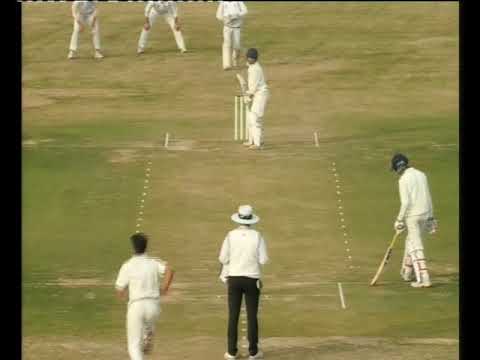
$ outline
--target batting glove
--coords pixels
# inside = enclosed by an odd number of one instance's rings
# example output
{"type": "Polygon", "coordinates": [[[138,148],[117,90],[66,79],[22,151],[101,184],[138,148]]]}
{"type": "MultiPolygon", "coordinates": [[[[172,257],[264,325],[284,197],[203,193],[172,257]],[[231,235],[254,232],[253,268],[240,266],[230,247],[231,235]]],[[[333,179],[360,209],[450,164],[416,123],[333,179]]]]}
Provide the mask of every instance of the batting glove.
{"type": "Polygon", "coordinates": [[[405,230],[405,223],[401,220],[396,220],[394,224],[394,229],[397,231],[401,232],[405,230]]]}
{"type": "Polygon", "coordinates": [[[427,219],[427,223],[426,224],[427,230],[429,234],[433,234],[437,232],[438,228],[438,222],[435,218],[431,217],[427,219]]]}

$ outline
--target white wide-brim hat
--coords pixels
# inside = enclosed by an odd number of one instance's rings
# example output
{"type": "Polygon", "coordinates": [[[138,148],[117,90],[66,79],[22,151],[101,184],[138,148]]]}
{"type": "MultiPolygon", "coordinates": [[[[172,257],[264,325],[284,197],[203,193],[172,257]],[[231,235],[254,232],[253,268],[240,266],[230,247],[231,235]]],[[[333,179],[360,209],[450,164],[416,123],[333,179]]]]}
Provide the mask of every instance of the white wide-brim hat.
{"type": "Polygon", "coordinates": [[[251,225],[257,223],[260,219],[257,215],[253,214],[253,208],[249,205],[243,205],[239,207],[238,212],[234,214],[231,216],[231,220],[237,223],[245,225],[251,225]]]}

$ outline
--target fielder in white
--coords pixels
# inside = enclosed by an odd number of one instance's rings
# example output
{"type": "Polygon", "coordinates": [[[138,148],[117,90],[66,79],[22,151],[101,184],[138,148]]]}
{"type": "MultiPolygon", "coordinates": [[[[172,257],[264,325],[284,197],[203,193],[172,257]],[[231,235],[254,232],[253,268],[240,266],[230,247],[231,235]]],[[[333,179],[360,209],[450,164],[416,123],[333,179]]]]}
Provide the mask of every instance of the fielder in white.
{"type": "Polygon", "coordinates": [[[238,60],[240,56],[241,46],[241,28],[243,24],[243,19],[248,11],[243,1],[220,1],[217,9],[216,18],[224,23],[223,32],[223,44],[222,49],[223,69],[226,70],[232,68],[232,62],[234,67],[238,66],[238,60]]]}
{"type": "Polygon", "coordinates": [[[247,115],[248,141],[243,144],[244,145],[249,146],[249,149],[261,149],[263,145],[263,119],[267,102],[270,96],[270,93],[265,78],[263,70],[258,61],[258,51],[252,48],[247,51],[248,77],[248,89],[244,98],[247,103],[251,103],[249,110],[247,110],[247,115]]]}
{"type": "Polygon", "coordinates": [[[150,353],[152,349],[155,326],[160,314],[160,292],[164,296],[167,292],[173,279],[174,272],[163,262],[150,257],[145,253],[148,239],[144,233],[136,233],[130,237],[134,250],[135,254],[121,266],[115,285],[116,291],[120,299],[128,299],[127,324],[127,331],[128,351],[131,360],[144,360],[144,354],[150,353]],[[160,278],[165,276],[160,290],[160,278]]]}
{"type": "Polygon", "coordinates": [[[402,230],[407,229],[407,233],[404,256],[402,262],[401,275],[405,281],[417,280],[415,282],[411,282],[411,286],[417,288],[430,287],[431,283],[424,254],[424,248],[422,240],[423,235],[427,232],[432,233],[436,232],[437,227],[437,223],[433,215],[433,207],[426,174],[408,165],[408,158],[402,154],[396,154],[392,159],[390,168],[400,176],[399,183],[399,189],[401,205],[397,219],[394,224],[395,230],[402,230]]]}
{"type": "Polygon", "coordinates": [[[84,31],[87,24],[91,29],[93,40],[94,50],[95,48],[94,58],[99,59],[104,57],[101,51],[100,36],[100,32],[97,9],[96,8],[96,1],[73,1],[72,6],[72,15],[74,19],[74,27],[70,42],[68,59],[74,59],[76,56],[76,52],[78,48],[79,34],[84,31]]]}
{"type": "Polygon", "coordinates": [[[178,17],[177,5],[176,5],[175,1],[148,1],[145,7],[145,23],[138,42],[137,54],[143,54],[145,49],[150,31],[158,16],[162,15],[167,23],[170,27],[174,35],[177,46],[182,53],[186,52],[185,42],[181,30],[180,23],[178,17]]]}

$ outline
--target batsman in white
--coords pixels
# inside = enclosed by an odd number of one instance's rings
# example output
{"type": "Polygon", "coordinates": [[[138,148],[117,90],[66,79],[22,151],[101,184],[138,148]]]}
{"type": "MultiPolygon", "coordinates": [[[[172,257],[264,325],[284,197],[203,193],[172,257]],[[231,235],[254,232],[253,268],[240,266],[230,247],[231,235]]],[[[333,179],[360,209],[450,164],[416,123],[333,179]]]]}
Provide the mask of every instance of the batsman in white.
{"type": "Polygon", "coordinates": [[[238,337],[238,323],[242,300],[244,295],[247,312],[248,325],[249,359],[258,359],[263,358],[263,353],[258,346],[258,321],[257,317],[261,287],[261,265],[266,264],[269,260],[265,241],[259,231],[250,227],[259,221],[259,217],[253,213],[251,205],[244,205],[239,207],[238,212],[232,215],[231,219],[240,226],[229,232],[223,242],[219,257],[220,263],[229,270],[223,274],[227,278],[228,290],[228,306],[229,310],[228,331],[228,350],[224,355],[224,359],[236,359],[238,351],[237,343],[238,337]]]}
{"type": "Polygon", "coordinates": [[[270,93],[268,88],[263,70],[258,61],[258,51],[253,48],[248,49],[246,56],[248,68],[248,90],[247,90],[244,98],[247,103],[251,103],[249,111],[247,111],[247,115],[248,141],[243,144],[244,145],[249,146],[249,149],[261,149],[263,145],[263,119],[267,102],[270,96],[270,93]]]}
{"type": "Polygon", "coordinates": [[[238,66],[238,61],[240,56],[241,46],[241,28],[243,24],[243,19],[248,11],[243,1],[220,1],[217,10],[216,16],[218,20],[222,21],[224,25],[223,30],[223,44],[222,49],[223,69],[226,70],[232,68],[232,62],[234,67],[238,66]]]}
{"type": "Polygon", "coordinates": [[[174,35],[177,46],[183,54],[186,50],[184,39],[182,34],[178,17],[177,5],[175,1],[148,1],[145,7],[145,23],[138,42],[137,54],[143,54],[145,49],[150,31],[158,16],[162,15],[167,23],[171,28],[174,35]]]}
{"type": "Polygon", "coordinates": [[[407,230],[404,256],[402,262],[401,275],[405,281],[412,281],[415,277],[416,282],[411,282],[411,286],[417,288],[430,287],[431,283],[424,254],[424,248],[422,240],[423,235],[427,232],[432,233],[436,232],[437,227],[437,223],[433,215],[433,207],[430,192],[426,175],[422,172],[408,165],[408,158],[402,154],[395,154],[391,161],[391,169],[399,175],[399,189],[401,204],[400,210],[394,225],[395,230],[407,230]]]}
{"type": "Polygon", "coordinates": [[[142,233],[136,233],[130,237],[135,254],[121,266],[115,285],[118,297],[123,300],[128,298],[127,323],[127,331],[128,351],[131,360],[144,360],[144,354],[150,353],[152,349],[155,326],[160,314],[160,292],[163,296],[167,293],[173,279],[174,272],[167,266],[165,262],[150,257],[146,254],[146,250],[148,239],[146,235],[142,233]],[[159,284],[161,276],[164,276],[162,287],[160,288],[159,284]]]}
{"type": "Polygon", "coordinates": [[[101,52],[100,35],[99,21],[98,20],[96,5],[96,1],[73,1],[72,6],[72,15],[74,19],[74,26],[69,48],[68,59],[74,59],[76,56],[76,52],[78,48],[79,35],[85,28],[87,24],[91,29],[93,40],[94,50],[95,48],[94,58],[99,59],[104,57],[101,52]]]}

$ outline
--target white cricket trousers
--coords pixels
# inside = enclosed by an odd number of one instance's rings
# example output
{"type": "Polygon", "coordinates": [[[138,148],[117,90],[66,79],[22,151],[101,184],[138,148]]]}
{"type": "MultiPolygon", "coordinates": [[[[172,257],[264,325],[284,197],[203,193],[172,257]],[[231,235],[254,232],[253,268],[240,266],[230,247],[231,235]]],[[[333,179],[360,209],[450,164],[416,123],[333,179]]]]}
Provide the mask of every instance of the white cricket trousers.
{"type": "Polygon", "coordinates": [[[267,103],[270,96],[269,91],[263,91],[257,93],[254,95],[250,109],[247,112],[248,132],[248,136],[249,142],[257,146],[261,146],[263,143],[263,136],[264,132],[263,127],[263,119],[265,112],[267,103]]]}
{"type": "Polygon", "coordinates": [[[144,335],[148,332],[153,333],[155,329],[155,325],[160,315],[160,304],[159,300],[153,299],[142,299],[131,303],[128,305],[127,318],[127,330],[128,352],[131,360],[144,360],[143,349],[143,343],[144,335]]]}
{"type": "MultiPolygon", "coordinates": [[[[175,21],[174,17],[168,14],[162,14],[165,20],[170,27],[174,35],[177,46],[180,50],[186,51],[185,43],[183,37],[182,32],[175,29],[175,21]]],[[[139,48],[144,49],[147,43],[149,34],[152,29],[155,22],[158,16],[161,16],[155,10],[151,10],[149,16],[150,30],[143,28],[139,39],[138,46],[139,48]]]]}
{"type": "Polygon", "coordinates": [[[241,28],[235,28],[224,26],[223,31],[223,41],[222,52],[223,68],[226,69],[230,68],[232,65],[232,58],[233,60],[233,66],[238,66],[238,59],[240,55],[241,45],[241,28]]]}
{"type": "Polygon", "coordinates": [[[417,282],[430,282],[430,279],[424,254],[424,249],[422,240],[422,236],[425,234],[427,221],[428,216],[424,215],[418,216],[410,216],[405,219],[406,228],[408,233],[406,238],[404,255],[402,264],[401,275],[406,281],[410,280],[414,272],[417,282]]]}
{"type": "MultiPolygon", "coordinates": [[[[91,29],[93,39],[93,43],[95,50],[101,50],[99,21],[95,14],[88,16],[84,16],[80,15],[80,20],[82,24],[88,25],[91,29]]],[[[70,45],[69,49],[73,51],[77,51],[78,47],[79,38],[80,32],[80,27],[77,21],[74,18],[74,25],[73,32],[71,36],[70,45]]]]}

